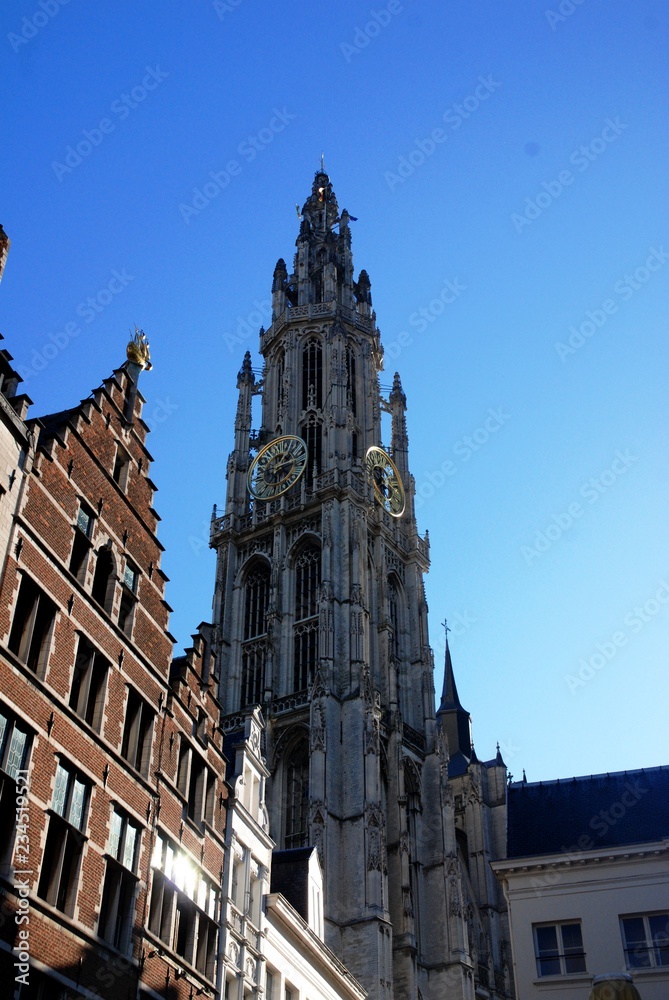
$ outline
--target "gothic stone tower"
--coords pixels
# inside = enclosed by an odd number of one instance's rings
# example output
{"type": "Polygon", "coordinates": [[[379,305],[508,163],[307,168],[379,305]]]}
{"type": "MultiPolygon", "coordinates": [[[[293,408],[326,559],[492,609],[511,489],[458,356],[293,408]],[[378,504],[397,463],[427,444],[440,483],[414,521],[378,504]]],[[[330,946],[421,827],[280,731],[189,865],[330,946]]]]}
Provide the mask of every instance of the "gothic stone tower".
{"type": "Polygon", "coordinates": [[[437,722],[423,577],[429,566],[428,543],[416,530],[405,415],[406,401],[398,374],[386,399],[379,388],[382,351],[365,270],[354,280],[348,211],[340,211],[327,173],[319,171],[303,209],[292,273],[280,258],[272,284],[272,325],[259,333],[264,369],[257,380],[247,352],[239,377],[234,449],[228,460],[226,512],[212,520],[211,544],[218,551],[213,621],[217,630],[225,729],[234,730],[254,705],[261,705],[267,725],[268,799],[271,836],[282,851],[315,844],[323,867],[326,942],[375,998],[473,999],[475,979],[468,934],[466,874],[458,854],[453,793],[449,783],[447,737],[437,722]],[[261,396],[261,427],[252,431],[252,400],[261,396]],[[381,413],[390,414],[391,441],[382,443],[381,413]]]}

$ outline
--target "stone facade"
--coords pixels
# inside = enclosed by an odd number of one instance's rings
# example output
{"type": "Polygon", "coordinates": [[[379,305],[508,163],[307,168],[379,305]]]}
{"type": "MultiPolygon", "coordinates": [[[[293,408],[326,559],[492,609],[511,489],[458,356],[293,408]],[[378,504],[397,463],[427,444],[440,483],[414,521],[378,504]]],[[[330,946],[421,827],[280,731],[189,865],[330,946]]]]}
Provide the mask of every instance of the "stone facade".
{"type": "Polygon", "coordinates": [[[226,510],[212,519],[211,543],[217,552],[214,623],[224,729],[234,732],[252,707],[260,704],[267,723],[266,746],[269,831],[280,849],[315,846],[324,872],[325,941],[375,1000],[500,997],[510,992],[503,897],[486,866],[502,840],[505,770],[501,757],[482,766],[470,754],[457,778],[449,778],[449,740],[437,716],[423,577],[429,566],[429,543],[417,530],[405,415],[406,400],[398,374],[387,398],[379,385],[383,354],[365,270],[354,280],[349,213],[340,211],[328,176],[320,171],[303,209],[292,272],[280,258],[273,274],[271,327],[260,331],[263,376],[255,377],[248,352],[239,373],[234,448],[228,460],[226,510]],[[261,427],[252,429],[252,401],[261,396],[261,427]],[[389,415],[390,439],[382,452],[382,414],[389,415]]]}
{"type": "Polygon", "coordinates": [[[265,785],[268,775],[262,754],[264,726],[260,712],[257,708],[247,714],[243,727],[227,736],[225,745],[230,764],[231,796],[229,800],[226,865],[223,878],[224,902],[221,949],[225,960],[224,982],[220,992],[229,1000],[242,1000],[250,996],[264,996],[269,1000],[308,998],[312,1000],[364,1000],[365,991],[323,942],[323,879],[316,849],[287,851],[273,856],[273,842],[269,835],[269,819],[265,805],[265,785]]]}

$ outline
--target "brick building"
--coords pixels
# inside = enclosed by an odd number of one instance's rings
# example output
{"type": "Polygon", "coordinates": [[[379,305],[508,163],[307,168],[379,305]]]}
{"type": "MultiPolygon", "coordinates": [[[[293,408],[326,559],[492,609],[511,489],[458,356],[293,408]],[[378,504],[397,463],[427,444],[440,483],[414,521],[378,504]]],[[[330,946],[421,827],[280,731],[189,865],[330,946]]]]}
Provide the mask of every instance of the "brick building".
{"type": "Polygon", "coordinates": [[[6,352],[1,352],[0,539],[4,561],[0,600],[0,971],[20,1000],[68,1000],[85,997],[159,997],[175,1000],[215,994],[227,795],[215,671],[207,628],[202,625],[185,655],[173,661],[157,524],[138,378],[148,363],[148,346],[139,332],[128,348],[128,360],[76,407],[35,420],[26,420],[28,399],[15,394],[19,379],[6,352]]]}

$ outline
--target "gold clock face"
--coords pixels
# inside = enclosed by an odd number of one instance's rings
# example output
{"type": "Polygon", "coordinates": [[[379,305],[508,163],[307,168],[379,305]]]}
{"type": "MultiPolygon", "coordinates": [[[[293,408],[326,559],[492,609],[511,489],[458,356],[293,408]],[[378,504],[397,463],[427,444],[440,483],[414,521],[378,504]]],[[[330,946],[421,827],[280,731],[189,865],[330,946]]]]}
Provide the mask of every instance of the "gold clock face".
{"type": "Polygon", "coordinates": [[[406,500],[405,492],[400,475],[392,460],[382,448],[376,446],[372,446],[367,450],[365,463],[374,488],[375,497],[388,513],[395,517],[400,517],[404,513],[406,500]]]}
{"type": "Polygon", "coordinates": [[[249,491],[253,497],[263,500],[270,500],[279,496],[291,488],[298,480],[306,468],[308,455],[306,443],[299,437],[294,435],[284,435],[270,442],[258,453],[249,470],[247,479],[249,491]]]}

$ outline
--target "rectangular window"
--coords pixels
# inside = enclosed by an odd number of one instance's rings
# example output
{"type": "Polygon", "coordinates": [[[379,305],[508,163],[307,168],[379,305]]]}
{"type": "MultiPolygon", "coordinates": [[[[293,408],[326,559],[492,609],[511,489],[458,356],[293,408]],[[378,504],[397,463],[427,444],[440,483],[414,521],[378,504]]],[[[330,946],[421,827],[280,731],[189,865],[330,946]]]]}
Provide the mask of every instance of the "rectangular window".
{"type": "Polygon", "coordinates": [[[65,987],[60,980],[39,971],[31,966],[29,974],[29,985],[21,985],[19,994],[13,993],[13,997],[19,995],[20,1000],[81,1000],[82,994],[78,989],[65,987]]]}
{"type": "Polygon", "coordinates": [[[153,876],[149,917],[149,930],[158,937],[174,952],[196,968],[210,980],[214,981],[217,932],[218,891],[186,854],[161,835],[156,840],[152,862],[153,876]]]}
{"type": "Polygon", "coordinates": [[[240,708],[244,708],[249,705],[261,704],[263,700],[265,680],[265,666],[267,651],[267,640],[261,639],[257,641],[245,643],[242,648],[242,691],[240,708]]]}
{"type": "Polygon", "coordinates": [[[628,916],[620,918],[621,928],[627,969],[669,967],[669,912],[628,916]]]}
{"type": "Polygon", "coordinates": [[[215,794],[215,775],[206,765],[202,757],[194,751],[190,744],[182,736],[180,747],[177,780],[177,785],[181,793],[186,798],[185,815],[200,827],[206,820],[212,826],[214,822],[215,794]]]}
{"type": "Polygon", "coordinates": [[[44,676],[51,637],[56,615],[56,606],[27,575],[22,575],[8,646],[10,650],[14,653],[32,670],[40,677],[44,676]]]}
{"type": "Polygon", "coordinates": [[[91,547],[91,539],[94,516],[93,511],[81,501],[74,529],[74,537],[69,566],[70,572],[82,583],[84,582],[88,561],[88,557],[91,547]]]}
{"type": "Polygon", "coordinates": [[[268,968],[266,970],[265,994],[266,1000],[276,1000],[276,973],[268,968]]]}
{"type": "Polygon", "coordinates": [[[109,663],[92,645],[84,636],[80,636],[75,662],[69,704],[85,721],[100,733],[102,722],[107,675],[109,663]]]}
{"type": "Polygon", "coordinates": [[[231,890],[231,901],[240,913],[244,911],[244,901],[246,881],[245,877],[246,873],[245,863],[236,853],[233,859],[231,890]]]}
{"type": "Polygon", "coordinates": [[[86,538],[90,539],[94,515],[91,509],[82,502],[80,504],[77,516],[76,526],[86,538]]]}
{"type": "Polygon", "coordinates": [[[295,692],[305,690],[314,679],[317,664],[318,650],[319,622],[316,620],[309,623],[300,624],[294,628],[294,654],[293,677],[293,688],[295,692]]]}
{"type": "Polygon", "coordinates": [[[38,890],[38,895],[63,912],[72,915],[74,909],[80,863],[86,838],[84,834],[87,807],[90,794],[90,784],[71,766],[58,763],[53,798],[38,890]]]}
{"type": "Polygon", "coordinates": [[[255,927],[259,927],[261,910],[262,896],[262,881],[256,876],[251,874],[250,878],[249,899],[248,918],[255,927]]]}
{"type": "Polygon", "coordinates": [[[129,636],[131,637],[135,606],[137,599],[137,590],[139,578],[139,570],[132,561],[127,559],[124,571],[121,598],[119,609],[118,624],[121,629],[129,636]]]}
{"type": "Polygon", "coordinates": [[[123,953],[130,950],[136,891],[138,880],[136,873],[138,851],[141,834],[140,828],[122,812],[114,807],[112,811],[109,842],[109,850],[107,855],[102,902],[99,925],[99,936],[123,953]]]}
{"type": "Polygon", "coordinates": [[[120,629],[130,638],[132,634],[132,628],[134,617],[134,612],[136,601],[133,595],[124,587],[122,591],[119,608],[118,623],[120,629]]]}
{"type": "Polygon", "coordinates": [[[537,965],[537,973],[539,977],[586,972],[580,921],[569,922],[547,925],[534,925],[535,952],[537,965]]]}
{"type": "MultiPolygon", "coordinates": [[[[25,784],[18,774],[27,768],[30,748],[30,735],[26,726],[0,704],[0,875],[8,876],[12,866],[19,806],[17,799],[17,788],[20,787],[23,794],[25,784]]],[[[21,809],[21,824],[27,819],[27,805],[24,813],[21,809]]]]}
{"type": "Polygon", "coordinates": [[[125,490],[127,486],[130,463],[130,456],[122,445],[118,444],[112,475],[112,477],[119,486],[121,490],[125,490]]]}
{"type": "Polygon", "coordinates": [[[145,776],[148,775],[150,760],[154,712],[133,689],[129,687],[121,752],[123,757],[138,771],[145,776]]]}
{"type": "Polygon", "coordinates": [[[125,566],[123,582],[126,587],[135,595],[137,591],[137,585],[139,577],[139,569],[128,559],[125,566]]]}

